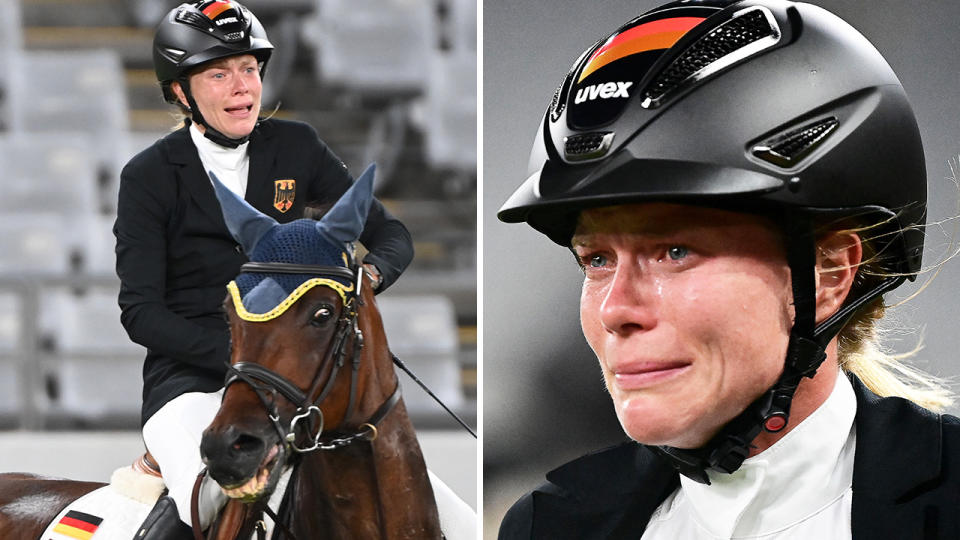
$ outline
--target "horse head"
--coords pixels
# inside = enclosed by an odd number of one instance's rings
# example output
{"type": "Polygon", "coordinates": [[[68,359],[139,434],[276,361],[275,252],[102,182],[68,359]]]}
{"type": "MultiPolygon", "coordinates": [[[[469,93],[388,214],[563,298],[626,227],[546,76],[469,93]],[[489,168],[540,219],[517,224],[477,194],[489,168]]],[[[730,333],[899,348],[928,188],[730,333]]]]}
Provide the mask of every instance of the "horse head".
{"type": "Polygon", "coordinates": [[[361,265],[354,259],[353,244],[360,236],[371,203],[374,169],[371,165],[321,220],[301,219],[282,225],[252,207],[212,177],[228,228],[250,257],[237,279],[229,284],[225,305],[232,342],[231,360],[220,410],[202,437],[201,453],[209,473],[231,497],[252,501],[271,494],[283,472],[299,454],[376,437],[377,425],[398,400],[397,383],[371,288],[365,284],[361,265]]]}

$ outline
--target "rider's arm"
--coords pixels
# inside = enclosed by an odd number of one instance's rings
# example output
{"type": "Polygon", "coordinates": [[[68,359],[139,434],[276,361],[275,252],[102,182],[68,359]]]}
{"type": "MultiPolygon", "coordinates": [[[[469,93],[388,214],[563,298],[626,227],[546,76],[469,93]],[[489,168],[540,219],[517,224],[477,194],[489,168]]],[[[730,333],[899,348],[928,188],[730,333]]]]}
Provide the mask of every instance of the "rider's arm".
{"type": "MultiPolygon", "coordinates": [[[[379,200],[374,199],[360,241],[369,251],[362,262],[375,265],[381,276],[381,281],[378,291],[383,291],[393,283],[410,263],[414,254],[411,236],[405,226],[383,206],[379,200]]],[[[333,203],[349,188],[353,180],[343,163],[321,140],[317,139],[318,148],[314,154],[318,159],[317,172],[310,186],[309,199],[333,203]]]]}
{"type": "Polygon", "coordinates": [[[219,369],[229,358],[229,333],[224,329],[209,328],[191,321],[169,309],[165,303],[167,264],[167,224],[176,202],[176,194],[170,178],[157,178],[157,174],[131,162],[122,172],[118,203],[118,215],[114,228],[116,238],[117,272],[121,282],[119,301],[121,309],[121,321],[131,340],[161,354],[195,366],[210,369],[219,369]]]}

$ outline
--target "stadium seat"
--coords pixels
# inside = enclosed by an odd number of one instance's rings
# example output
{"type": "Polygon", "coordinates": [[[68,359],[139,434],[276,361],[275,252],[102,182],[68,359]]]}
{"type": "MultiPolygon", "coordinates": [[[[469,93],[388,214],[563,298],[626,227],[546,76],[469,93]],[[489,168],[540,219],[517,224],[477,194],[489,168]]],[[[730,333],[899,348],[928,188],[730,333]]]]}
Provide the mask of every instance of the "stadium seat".
{"type": "Polygon", "coordinates": [[[118,280],[117,287],[92,287],[77,291],[65,289],[52,289],[46,292],[41,307],[43,311],[49,310],[52,314],[42,313],[43,327],[46,332],[52,332],[54,350],[61,355],[109,356],[128,355],[134,357],[142,357],[145,351],[143,347],[131,342],[120,322],[120,309],[117,302],[118,280]]]}
{"type": "Polygon", "coordinates": [[[46,212],[15,212],[4,210],[0,212],[0,275],[9,276],[35,277],[45,275],[60,275],[71,271],[71,261],[75,254],[68,224],[62,215],[46,212]]]}
{"type": "MultiPolygon", "coordinates": [[[[377,302],[383,321],[391,351],[448,406],[455,409],[461,406],[464,400],[457,357],[459,345],[453,304],[447,297],[438,295],[406,296],[392,296],[388,295],[377,296],[377,302]]],[[[405,404],[412,415],[436,413],[443,410],[420,387],[405,374],[399,373],[405,404]]]]}
{"type": "Polygon", "coordinates": [[[105,184],[107,178],[118,170],[117,153],[119,138],[129,129],[128,108],[124,73],[118,52],[110,50],[83,50],[79,51],[28,51],[18,56],[11,66],[10,103],[10,130],[16,132],[47,133],[79,132],[85,134],[95,159],[95,173],[100,184],[105,184]]]}
{"type": "Polygon", "coordinates": [[[101,276],[116,276],[115,266],[116,262],[115,249],[116,242],[112,230],[115,219],[115,215],[104,215],[96,214],[87,216],[78,220],[77,226],[84,230],[85,241],[80,252],[79,269],[85,274],[101,276]]]}
{"type": "Polygon", "coordinates": [[[451,29],[452,31],[451,48],[455,51],[467,51],[475,57],[477,48],[477,0],[450,0],[451,29]]]}
{"type": "Polygon", "coordinates": [[[114,288],[91,287],[78,294],[72,290],[56,290],[44,294],[41,304],[41,328],[51,344],[44,365],[49,403],[47,413],[52,422],[85,423],[97,422],[126,427],[136,425],[141,403],[141,373],[144,348],[130,341],[119,321],[120,312],[114,288]]]}
{"type": "Polygon", "coordinates": [[[52,212],[67,216],[81,215],[94,213],[99,209],[97,188],[96,163],[88,136],[76,133],[11,133],[0,136],[0,162],[4,166],[3,177],[4,195],[0,199],[0,212],[52,212]]]}
{"type": "Polygon", "coordinates": [[[476,55],[470,51],[461,50],[448,52],[437,52],[431,56],[429,82],[425,105],[424,123],[427,159],[432,164],[439,167],[449,167],[475,172],[477,159],[476,144],[477,109],[476,72],[476,55]]]}
{"type": "Polygon", "coordinates": [[[9,129],[9,116],[11,112],[9,99],[10,91],[9,87],[13,73],[9,67],[16,61],[16,57],[21,54],[22,48],[21,10],[19,0],[0,0],[0,62],[4,68],[0,70],[0,130],[9,129]]]}
{"type": "Polygon", "coordinates": [[[60,422],[69,425],[104,425],[119,428],[135,428],[139,426],[139,418],[142,399],[142,357],[118,358],[67,357],[56,360],[57,370],[48,372],[48,377],[56,377],[56,394],[52,400],[49,415],[60,422]]]}
{"type": "Polygon", "coordinates": [[[18,131],[60,132],[65,130],[104,133],[128,130],[127,104],[124,74],[118,53],[110,50],[86,50],[82,51],[26,51],[14,66],[11,97],[14,104],[12,128],[18,131]]]}
{"type": "Polygon", "coordinates": [[[32,398],[33,394],[26,371],[37,367],[31,354],[32,344],[27,342],[35,337],[34,329],[29,318],[31,314],[27,304],[36,300],[29,294],[36,291],[28,282],[21,279],[0,278],[0,429],[23,427],[24,413],[24,402],[32,398]]]}
{"type": "Polygon", "coordinates": [[[138,26],[152,28],[156,26],[164,15],[171,9],[181,2],[174,0],[128,0],[126,3],[131,18],[138,26]]]}
{"type": "Polygon", "coordinates": [[[19,383],[18,368],[17,364],[12,358],[0,357],[0,428],[8,428],[13,427],[19,424],[19,417],[21,409],[21,396],[20,392],[22,387],[19,383]]]}
{"type": "Polygon", "coordinates": [[[0,293],[0,356],[5,356],[11,354],[19,348],[21,343],[22,327],[22,318],[21,301],[17,294],[11,290],[2,290],[0,293]]]}
{"type": "Polygon", "coordinates": [[[303,39],[314,48],[318,76],[325,83],[339,84],[364,92],[382,94],[401,92],[420,93],[425,86],[428,70],[427,61],[430,51],[434,48],[437,34],[432,4],[428,2],[415,2],[400,0],[326,0],[319,3],[315,16],[304,21],[303,39]]]}

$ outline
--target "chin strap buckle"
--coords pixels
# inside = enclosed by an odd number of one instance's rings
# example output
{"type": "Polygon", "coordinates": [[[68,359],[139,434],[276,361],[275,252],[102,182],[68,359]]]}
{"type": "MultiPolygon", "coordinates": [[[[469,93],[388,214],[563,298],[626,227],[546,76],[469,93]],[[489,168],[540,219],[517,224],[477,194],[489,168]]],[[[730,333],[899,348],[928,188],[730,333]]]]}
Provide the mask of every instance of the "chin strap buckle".
{"type": "Polygon", "coordinates": [[[729,474],[739,469],[745,459],[749,456],[750,446],[749,442],[735,436],[727,436],[710,455],[709,464],[711,468],[729,474]]]}
{"type": "Polygon", "coordinates": [[[801,376],[794,376],[787,380],[781,380],[763,396],[761,404],[758,408],[760,425],[765,432],[775,433],[781,431],[787,426],[789,420],[791,401],[801,376]]]}
{"type": "Polygon", "coordinates": [[[805,377],[813,377],[827,354],[815,340],[800,337],[791,333],[784,370],[778,382],[742,413],[727,424],[718,435],[701,449],[691,450],[657,446],[656,451],[667,459],[681,474],[701,483],[710,484],[706,471],[710,469],[730,474],[737,470],[749,455],[753,439],[762,431],[776,433],[785,429],[788,424],[792,399],[801,380],[805,377]]]}
{"type": "Polygon", "coordinates": [[[788,418],[788,413],[778,411],[769,413],[765,418],[763,422],[763,426],[764,430],[771,433],[775,433],[780,431],[786,427],[788,418]]]}
{"type": "Polygon", "coordinates": [[[813,378],[826,356],[824,349],[814,340],[791,334],[785,365],[784,372],[777,384],[767,392],[760,408],[761,426],[767,432],[774,433],[782,431],[788,423],[792,399],[801,380],[805,377],[813,378]]]}

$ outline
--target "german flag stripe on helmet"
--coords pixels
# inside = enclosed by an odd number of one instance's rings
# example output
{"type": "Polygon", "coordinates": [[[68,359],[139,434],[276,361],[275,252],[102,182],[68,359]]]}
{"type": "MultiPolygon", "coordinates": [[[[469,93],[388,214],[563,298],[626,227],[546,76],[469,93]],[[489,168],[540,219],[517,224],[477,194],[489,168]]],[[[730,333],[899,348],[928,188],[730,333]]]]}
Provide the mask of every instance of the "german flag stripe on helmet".
{"type": "Polygon", "coordinates": [[[227,10],[233,8],[231,2],[223,1],[218,0],[205,8],[201,11],[210,19],[213,20],[222,13],[227,10]]]}
{"type": "Polygon", "coordinates": [[[701,17],[674,17],[653,21],[635,26],[612,37],[593,53],[582,70],[578,79],[578,83],[595,71],[615,61],[630,55],[653,50],[668,49],[690,30],[705,19],[701,17]]]}

